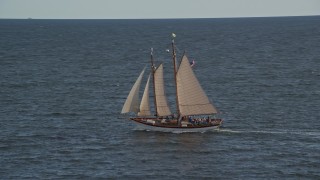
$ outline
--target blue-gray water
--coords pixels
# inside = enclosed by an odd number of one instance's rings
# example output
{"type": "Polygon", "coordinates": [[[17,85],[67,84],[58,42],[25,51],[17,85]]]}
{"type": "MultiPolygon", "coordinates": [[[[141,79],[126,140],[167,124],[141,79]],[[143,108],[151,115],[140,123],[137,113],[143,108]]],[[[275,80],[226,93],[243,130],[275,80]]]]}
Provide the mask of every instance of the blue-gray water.
{"type": "MultiPolygon", "coordinates": [[[[309,17],[210,19],[160,20],[0,20],[0,179],[93,179],[97,178],[152,179],[255,179],[259,178],[272,179],[320,179],[320,17],[309,17]],[[195,59],[196,63],[194,70],[204,89],[221,113],[224,123],[220,131],[201,133],[184,133],[180,134],[157,132],[137,131],[131,123],[119,114],[126,97],[130,89],[143,67],[149,63],[149,49],[153,46],[157,62],[164,62],[166,72],[172,72],[170,55],[165,51],[170,45],[172,31],[176,33],[176,40],[179,58],[185,49],[189,59],[195,59]]],[[[172,75],[166,75],[167,94],[172,96],[172,75]]]]}

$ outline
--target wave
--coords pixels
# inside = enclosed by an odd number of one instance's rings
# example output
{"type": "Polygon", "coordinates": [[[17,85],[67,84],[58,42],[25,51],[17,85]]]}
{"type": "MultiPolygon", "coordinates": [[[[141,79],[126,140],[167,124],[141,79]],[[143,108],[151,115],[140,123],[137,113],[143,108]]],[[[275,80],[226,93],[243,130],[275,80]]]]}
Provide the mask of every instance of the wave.
{"type": "Polygon", "coordinates": [[[244,134],[248,134],[252,133],[257,134],[275,134],[292,135],[307,136],[311,136],[315,137],[320,138],[320,132],[316,131],[306,131],[298,130],[300,131],[290,130],[281,130],[277,131],[273,130],[254,130],[242,129],[238,130],[228,129],[221,128],[216,130],[217,132],[226,133],[244,134]]]}

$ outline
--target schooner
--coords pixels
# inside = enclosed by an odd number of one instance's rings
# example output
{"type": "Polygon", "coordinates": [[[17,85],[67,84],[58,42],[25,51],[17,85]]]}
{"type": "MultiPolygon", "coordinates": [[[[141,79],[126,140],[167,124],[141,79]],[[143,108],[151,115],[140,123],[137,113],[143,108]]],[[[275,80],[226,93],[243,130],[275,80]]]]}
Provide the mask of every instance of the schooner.
{"type": "Polygon", "coordinates": [[[175,87],[176,103],[176,108],[177,112],[173,114],[170,109],[165,92],[163,64],[161,64],[157,67],[155,67],[153,56],[153,51],[151,48],[151,72],[148,77],[141,101],[139,98],[139,91],[143,76],[146,68],[143,69],[133,86],[124,104],[121,112],[122,114],[132,112],[136,114],[136,116],[129,119],[148,129],[173,129],[197,131],[200,127],[201,130],[214,129],[220,127],[222,123],[222,119],[214,118],[218,111],[209,100],[196,77],[185,54],[182,57],[178,66],[176,62],[176,51],[174,38],[177,36],[172,33],[172,56],[175,87]],[[155,112],[153,114],[150,109],[149,98],[150,83],[152,84],[154,108],[155,112]]]}

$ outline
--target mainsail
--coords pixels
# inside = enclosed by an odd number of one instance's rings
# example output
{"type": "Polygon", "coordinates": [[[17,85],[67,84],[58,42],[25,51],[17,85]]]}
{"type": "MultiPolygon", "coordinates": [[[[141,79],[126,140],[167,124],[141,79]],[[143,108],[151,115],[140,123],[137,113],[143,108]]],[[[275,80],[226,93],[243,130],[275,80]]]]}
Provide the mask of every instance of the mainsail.
{"type": "Polygon", "coordinates": [[[156,98],[157,114],[159,116],[167,116],[172,114],[168,105],[167,100],[165,94],[164,86],[163,71],[163,66],[161,63],[158,68],[156,70],[154,74],[155,82],[155,94],[156,98]]]}
{"type": "Polygon", "coordinates": [[[140,106],[140,110],[138,114],[140,116],[149,116],[151,115],[149,101],[149,86],[150,76],[152,75],[149,75],[145,88],[142,98],[140,106]]]}
{"type": "Polygon", "coordinates": [[[132,88],[126,100],[122,110],[121,113],[125,113],[132,112],[138,113],[139,111],[139,91],[143,75],[145,71],[145,67],[140,74],[138,78],[132,88]]]}
{"type": "Polygon", "coordinates": [[[201,87],[195,75],[190,66],[190,64],[188,58],[184,55],[181,61],[179,68],[177,72],[177,90],[179,106],[180,115],[184,116],[189,115],[193,115],[210,114],[217,113],[217,111],[213,105],[210,102],[207,96],[204,91],[201,87]]]}

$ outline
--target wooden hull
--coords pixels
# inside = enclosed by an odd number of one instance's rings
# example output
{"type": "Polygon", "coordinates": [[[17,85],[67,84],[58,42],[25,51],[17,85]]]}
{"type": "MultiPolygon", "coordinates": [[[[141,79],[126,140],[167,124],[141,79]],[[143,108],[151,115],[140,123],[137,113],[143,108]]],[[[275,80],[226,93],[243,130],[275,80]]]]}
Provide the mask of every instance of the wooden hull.
{"type": "Polygon", "coordinates": [[[210,121],[206,121],[194,123],[188,122],[182,122],[178,125],[177,120],[170,120],[154,118],[142,118],[136,117],[138,118],[129,118],[137,125],[137,129],[142,130],[156,131],[169,132],[203,132],[212,130],[217,129],[222,125],[222,119],[211,119],[210,121]]]}

